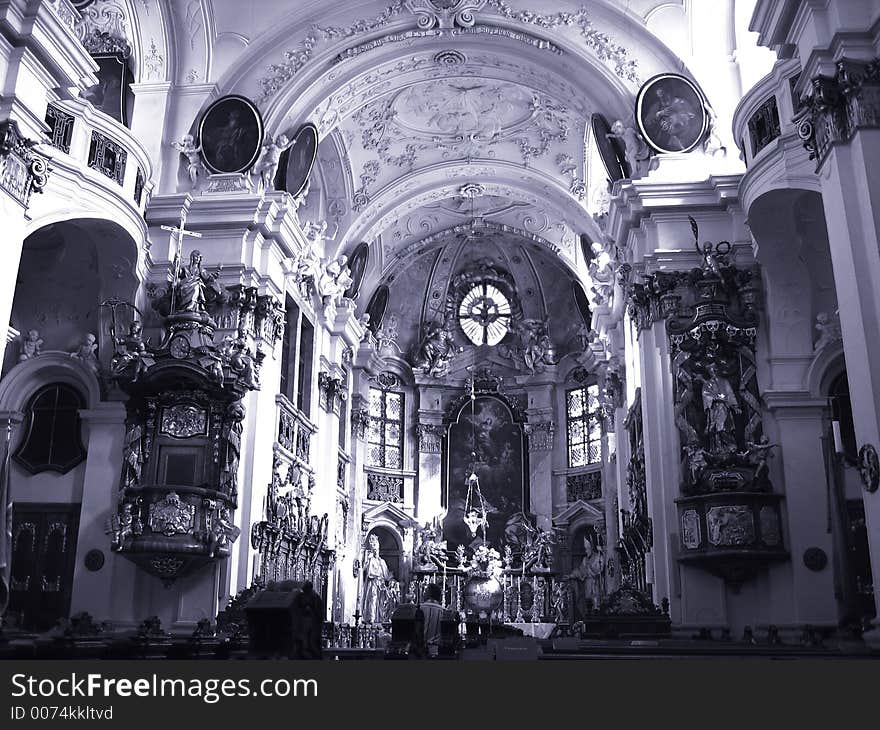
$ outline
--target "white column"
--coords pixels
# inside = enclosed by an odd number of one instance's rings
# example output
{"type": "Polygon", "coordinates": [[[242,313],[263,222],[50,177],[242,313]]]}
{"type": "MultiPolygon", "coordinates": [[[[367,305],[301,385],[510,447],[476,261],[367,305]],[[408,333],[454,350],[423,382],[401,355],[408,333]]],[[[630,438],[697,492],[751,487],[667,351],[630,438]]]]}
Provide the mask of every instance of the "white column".
{"type": "MultiPolygon", "coordinates": [[[[856,132],[850,144],[834,144],[820,171],[824,207],[837,293],[857,444],[870,444],[880,449],[880,249],[877,242],[880,238],[880,129],[864,129],[856,132]]],[[[863,492],[870,557],[874,573],[880,573],[880,490],[873,493],[863,492]]],[[[875,590],[875,606],[880,607],[880,591],[875,590]]]]}
{"type": "Polygon", "coordinates": [[[140,617],[135,615],[134,586],[138,568],[120,554],[110,550],[110,538],[105,532],[106,521],[115,511],[117,507],[126,413],[123,402],[99,402],[93,408],[80,411],[80,416],[86,427],[87,460],[85,468],[71,605],[71,614],[86,610],[98,621],[121,618],[135,621],[140,617]],[[85,554],[94,549],[100,550],[105,555],[105,562],[100,570],[93,572],[84,567],[85,554]]]}

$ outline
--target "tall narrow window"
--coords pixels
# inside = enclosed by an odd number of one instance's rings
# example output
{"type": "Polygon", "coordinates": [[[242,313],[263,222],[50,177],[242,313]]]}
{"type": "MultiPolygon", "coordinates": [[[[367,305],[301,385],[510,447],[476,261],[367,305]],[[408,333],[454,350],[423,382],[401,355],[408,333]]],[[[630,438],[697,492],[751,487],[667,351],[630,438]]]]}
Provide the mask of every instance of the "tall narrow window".
{"type": "Polygon", "coordinates": [[[281,368],[280,391],[293,403],[294,397],[294,387],[296,370],[295,366],[296,360],[296,333],[298,324],[299,310],[293,299],[287,295],[285,310],[285,324],[283,332],[281,355],[281,368]]]}
{"type": "Polygon", "coordinates": [[[402,393],[370,387],[369,394],[368,463],[372,466],[377,466],[395,469],[402,469],[403,463],[404,397],[402,393]]]}
{"type": "Polygon", "coordinates": [[[601,423],[597,384],[568,390],[566,396],[568,467],[573,468],[598,463],[601,459],[601,423]]]}
{"type": "Polygon", "coordinates": [[[311,387],[313,364],[314,334],[314,326],[303,316],[301,323],[299,349],[299,363],[296,407],[306,415],[310,416],[311,396],[311,387]]]}
{"type": "Polygon", "coordinates": [[[75,389],[65,384],[55,383],[42,388],[33,397],[28,405],[25,437],[14,456],[15,460],[28,471],[34,474],[46,471],[67,472],[85,459],[86,453],[81,441],[79,410],[84,407],[84,401],[75,389]]]}

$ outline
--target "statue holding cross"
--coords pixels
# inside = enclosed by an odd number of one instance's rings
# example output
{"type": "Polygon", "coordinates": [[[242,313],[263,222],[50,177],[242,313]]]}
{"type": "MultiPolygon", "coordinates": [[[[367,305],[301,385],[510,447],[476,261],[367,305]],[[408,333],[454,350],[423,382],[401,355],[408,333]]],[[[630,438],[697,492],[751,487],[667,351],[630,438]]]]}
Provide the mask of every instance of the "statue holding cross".
{"type": "Polygon", "coordinates": [[[206,303],[217,298],[222,298],[222,291],[216,281],[220,272],[207,272],[202,265],[201,252],[197,250],[191,251],[189,264],[182,266],[182,243],[184,235],[200,238],[202,234],[184,229],[186,215],[184,210],[179,227],[161,226],[162,230],[167,230],[173,234],[176,249],[172,279],[172,284],[170,314],[185,312],[206,313],[206,303]]]}

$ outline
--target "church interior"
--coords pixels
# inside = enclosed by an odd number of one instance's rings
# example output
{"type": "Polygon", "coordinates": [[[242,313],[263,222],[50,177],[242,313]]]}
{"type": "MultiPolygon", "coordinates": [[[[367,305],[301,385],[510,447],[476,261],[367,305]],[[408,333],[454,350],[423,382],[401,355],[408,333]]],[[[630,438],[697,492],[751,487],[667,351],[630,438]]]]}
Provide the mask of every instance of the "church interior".
{"type": "Polygon", "coordinates": [[[0,210],[6,235],[0,253],[0,318],[8,322],[0,386],[0,656],[56,656],[65,651],[156,657],[285,651],[271,625],[282,607],[311,616],[306,644],[325,657],[456,656],[519,640],[541,655],[581,656],[639,645],[651,652],[880,656],[873,574],[880,562],[880,252],[880,0],[706,0],[0,0],[0,210]]]}

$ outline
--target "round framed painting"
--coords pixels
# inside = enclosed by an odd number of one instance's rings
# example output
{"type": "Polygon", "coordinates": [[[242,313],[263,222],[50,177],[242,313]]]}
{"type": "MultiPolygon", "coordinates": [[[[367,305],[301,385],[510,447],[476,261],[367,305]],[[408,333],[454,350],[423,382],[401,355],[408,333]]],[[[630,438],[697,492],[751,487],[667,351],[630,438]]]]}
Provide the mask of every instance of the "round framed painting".
{"type": "Polygon", "coordinates": [[[244,97],[236,95],[229,95],[221,98],[212,103],[203,115],[199,127],[199,143],[201,147],[201,154],[207,168],[213,173],[242,173],[252,167],[260,155],[264,133],[263,121],[258,109],[251,101],[244,97]]]}
{"type": "Polygon", "coordinates": [[[285,190],[295,197],[299,196],[305,188],[316,160],[318,141],[318,131],[315,125],[311,123],[306,123],[295,133],[291,146],[285,151],[279,165],[279,176],[283,174],[283,179],[276,180],[276,188],[285,190]]]}
{"type": "Polygon", "coordinates": [[[709,126],[709,117],[704,96],[698,87],[686,77],[676,74],[660,74],[646,81],[637,94],[635,116],[639,131],[650,146],[659,153],[679,153],[692,151],[704,138],[709,126]]]}

